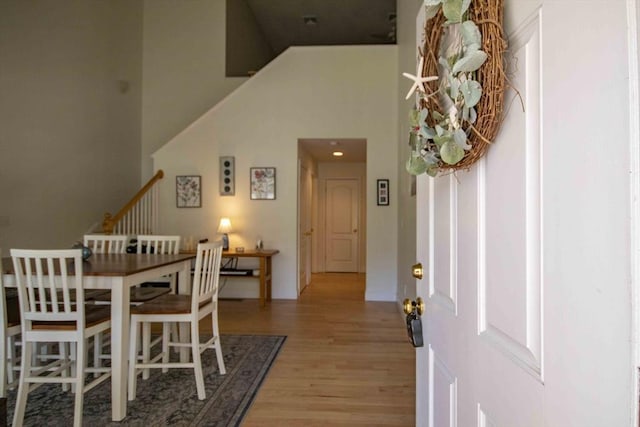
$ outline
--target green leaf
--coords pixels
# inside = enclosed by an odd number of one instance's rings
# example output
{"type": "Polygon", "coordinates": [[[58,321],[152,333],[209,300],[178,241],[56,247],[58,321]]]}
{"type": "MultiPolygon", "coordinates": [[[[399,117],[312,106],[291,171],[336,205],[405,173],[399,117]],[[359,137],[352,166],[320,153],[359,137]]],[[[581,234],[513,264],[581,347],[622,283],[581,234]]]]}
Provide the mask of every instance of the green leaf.
{"type": "Polygon", "coordinates": [[[409,113],[409,121],[411,128],[416,128],[420,126],[419,122],[419,118],[420,114],[418,110],[414,109],[411,109],[409,113]]]}
{"type": "Polygon", "coordinates": [[[469,118],[468,122],[472,124],[476,122],[477,118],[477,113],[475,109],[476,108],[470,108],[469,111],[469,118]]]}
{"type": "Polygon", "coordinates": [[[441,113],[435,110],[431,112],[432,117],[436,122],[440,122],[444,117],[441,113]]]}
{"type": "Polygon", "coordinates": [[[426,172],[428,167],[424,159],[416,152],[412,152],[410,157],[406,163],[406,169],[408,173],[415,175],[419,175],[426,172]]]}
{"type": "Polygon", "coordinates": [[[456,144],[461,148],[466,150],[470,150],[472,147],[467,142],[467,136],[465,131],[461,129],[457,129],[454,133],[453,137],[456,144]]]}
{"type": "Polygon", "coordinates": [[[433,139],[436,135],[435,129],[430,128],[425,122],[421,127],[419,131],[419,135],[424,139],[433,139]]]}
{"type": "Polygon", "coordinates": [[[452,74],[448,74],[447,77],[449,82],[450,88],[450,98],[455,101],[458,97],[459,93],[460,83],[459,79],[455,78],[452,74]]]}
{"type": "Polygon", "coordinates": [[[427,175],[431,176],[432,177],[436,177],[438,172],[438,167],[436,166],[430,166],[432,167],[428,167],[426,171],[427,175]]]}
{"type": "Polygon", "coordinates": [[[470,52],[466,55],[458,60],[453,67],[452,72],[455,74],[459,72],[471,72],[475,71],[480,68],[487,58],[487,54],[480,50],[470,52]]]}
{"type": "Polygon", "coordinates": [[[454,141],[451,140],[444,143],[440,148],[440,155],[443,161],[444,162],[451,165],[454,165],[460,161],[464,156],[464,150],[457,145],[454,141]]]}
{"type": "Polygon", "coordinates": [[[462,21],[463,17],[467,10],[470,4],[471,0],[443,0],[442,8],[445,16],[449,22],[453,23],[457,23],[462,21]]]}
{"type": "Polygon", "coordinates": [[[437,14],[440,9],[440,0],[438,0],[436,4],[434,5],[426,5],[426,0],[425,3],[425,20],[428,20],[432,18],[437,14]]]}
{"type": "Polygon", "coordinates": [[[442,0],[424,0],[424,6],[428,7],[440,5],[442,2],[442,0]]]}
{"type": "Polygon", "coordinates": [[[460,29],[461,34],[463,39],[464,45],[468,47],[472,45],[480,46],[482,39],[480,31],[475,23],[471,20],[467,20],[461,24],[460,29]]]}
{"type": "Polygon", "coordinates": [[[428,109],[425,107],[420,110],[419,120],[419,124],[422,125],[425,121],[428,115],[428,109]]]}
{"type": "Polygon", "coordinates": [[[462,93],[465,103],[465,107],[472,107],[476,105],[479,101],[482,95],[482,87],[477,81],[473,80],[467,80],[460,85],[460,92],[462,93]]]}
{"type": "Polygon", "coordinates": [[[438,59],[438,63],[442,66],[447,73],[449,73],[451,69],[451,66],[448,60],[445,58],[441,56],[438,59]]]}
{"type": "Polygon", "coordinates": [[[413,149],[411,150],[416,150],[418,142],[418,136],[416,133],[412,132],[410,132],[409,137],[409,146],[413,149]]]}

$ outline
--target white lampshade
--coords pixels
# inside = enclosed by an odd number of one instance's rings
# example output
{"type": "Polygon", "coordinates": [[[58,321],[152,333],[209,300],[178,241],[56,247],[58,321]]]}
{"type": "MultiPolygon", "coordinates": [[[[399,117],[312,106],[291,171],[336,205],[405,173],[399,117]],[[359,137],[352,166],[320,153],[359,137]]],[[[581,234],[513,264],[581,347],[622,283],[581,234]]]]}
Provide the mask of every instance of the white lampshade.
{"type": "Polygon", "coordinates": [[[219,226],[217,232],[222,234],[229,233],[233,230],[232,229],[231,222],[229,218],[224,217],[220,219],[220,221],[219,226]]]}

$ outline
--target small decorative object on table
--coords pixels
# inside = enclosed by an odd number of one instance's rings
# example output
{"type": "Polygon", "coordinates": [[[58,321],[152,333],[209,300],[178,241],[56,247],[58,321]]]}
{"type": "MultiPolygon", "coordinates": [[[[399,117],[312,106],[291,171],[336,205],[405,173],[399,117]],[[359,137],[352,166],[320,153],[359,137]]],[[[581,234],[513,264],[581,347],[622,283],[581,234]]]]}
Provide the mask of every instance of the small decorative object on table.
{"type": "Polygon", "coordinates": [[[83,260],[88,260],[88,258],[92,255],[92,251],[89,247],[85,246],[84,246],[82,242],[78,241],[72,247],[72,249],[82,249],[82,256],[83,260]]]}
{"type": "Polygon", "coordinates": [[[244,253],[244,247],[236,247],[235,251],[237,252],[235,253],[244,253]]]}

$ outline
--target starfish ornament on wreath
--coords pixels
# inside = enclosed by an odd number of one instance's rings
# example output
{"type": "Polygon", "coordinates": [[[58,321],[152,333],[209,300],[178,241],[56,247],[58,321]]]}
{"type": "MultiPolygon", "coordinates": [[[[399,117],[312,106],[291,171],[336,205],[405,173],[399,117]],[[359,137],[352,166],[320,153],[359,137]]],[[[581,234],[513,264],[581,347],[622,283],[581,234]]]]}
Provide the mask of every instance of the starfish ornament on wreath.
{"type": "Polygon", "coordinates": [[[414,91],[418,90],[423,93],[427,93],[423,83],[438,80],[438,76],[432,76],[422,77],[422,71],[424,63],[424,56],[421,56],[417,70],[416,75],[412,75],[408,73],[403,73],[403,76],[408,78],[414,82],[407,95],[405,99],[409,99],[414,92],[414,91]]]}

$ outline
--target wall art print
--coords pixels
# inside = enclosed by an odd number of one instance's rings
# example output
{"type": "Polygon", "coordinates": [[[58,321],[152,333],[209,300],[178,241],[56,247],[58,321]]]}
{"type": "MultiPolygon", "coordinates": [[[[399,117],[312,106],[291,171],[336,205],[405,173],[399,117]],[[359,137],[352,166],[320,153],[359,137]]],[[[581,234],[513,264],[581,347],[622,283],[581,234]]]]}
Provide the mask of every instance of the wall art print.
{"type": "Polygon", "coordinates": [[[252,167],[250,170],[250,200],[276,200],[276,167],[252,167]]]}
{"type": "Polygon", "coordinates": [[[185,176],[176,176],[176,204],[178,208],[197,208],[201,207],[201,176],[197,175],[189,175],[185,176]]]}

